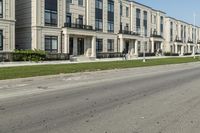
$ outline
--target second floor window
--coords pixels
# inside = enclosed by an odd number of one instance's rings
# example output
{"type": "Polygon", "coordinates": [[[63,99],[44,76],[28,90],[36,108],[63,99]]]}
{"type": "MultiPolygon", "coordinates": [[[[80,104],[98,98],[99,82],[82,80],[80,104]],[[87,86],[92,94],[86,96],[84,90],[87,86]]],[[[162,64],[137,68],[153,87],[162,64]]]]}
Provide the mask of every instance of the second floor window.
{"type": "Polygon", "coordinates": [[[126,17],[129,17],[129,9],[130,8],[126,7],[126,17]]]}
{"type": "Polygon", "coordinates": [[[114,1],[112,0],[108,0],[108,17],[107,15],[108,21],[108,28],[107,26],[108,30],[107,28],[108,32],[114,32],[114,1]]]}
{"type": "Polygon", "coordinates": [[[103,4],[102,0],[96,0],[95,3],[95,29],[99,31],[102,31],[103,29],[103,4]]]}
{"type": "Polygon", "coordinates": [[[78,0],[78,4],[79,6],[83,6],[83,0],[78,0]]]}
{"type": "Polygon", "coordinates": [[[173,41],[173,22],[170,22],[170,41],[173,41]]]}
{"type": "Polygon", "coordinates": [[[4,31],[0,30],[0,50],[3,50],[3,32],[4,31]]]}
{"type": "Polygon", "coordinates": [[[163,34],[164,26],[163,28],[164,22],[164,17],[162,16],[161,15],[160,22],[161,20],[160,25],[160,32],[162,36],[163,34]]]}
{"type": "Polygon", "coordinates": [[[136,30],[138,34],[140,31],[140,21],[141,13],[140,9],[136,9],[136,30]]]}
{"type": "Polygon", "coordinates": [[[57,26],[57,20],[58,22],[57,16],[58,18],[57,13],[57,0],[45,0],[45,25],[48,26],[57,26]]]}
{"type": "Polygon", "coordinates": [[[3,0],[0,0],[0,18],[3,18],[3,0]]]}

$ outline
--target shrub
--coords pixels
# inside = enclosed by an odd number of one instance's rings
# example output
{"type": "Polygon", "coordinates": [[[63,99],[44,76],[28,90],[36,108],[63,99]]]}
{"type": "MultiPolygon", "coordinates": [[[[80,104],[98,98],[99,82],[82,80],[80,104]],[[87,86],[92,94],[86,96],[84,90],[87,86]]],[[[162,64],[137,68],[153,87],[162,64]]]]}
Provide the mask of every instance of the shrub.
{"type": "MultiPolygon", "coordinates": [[[[148,57],[155,56],[155,53],[145,53],[145,56],[148,57]]],[[[138,57],[143,57],[143,53],[139,53],[138,57]]]]}
{"type": "Polygon", "coordinates": [[[164,56],[179,56],[179,54],[177,53],[166,52],[165,51],[164,56]]]}
{"type": "Polygon", "coordinates": [[[188,55],[192,55],[192,53],[184,53],[184,56],[188,55]]]}
{"type": "Polygon", "coordinates": [[[37,62],[45,60],[46,55],[45,51],[40,50],[36,50],[37,49],[33,50],[16,50],[13,54],[13,60],[16,61],[32,61],[37,62]]]}

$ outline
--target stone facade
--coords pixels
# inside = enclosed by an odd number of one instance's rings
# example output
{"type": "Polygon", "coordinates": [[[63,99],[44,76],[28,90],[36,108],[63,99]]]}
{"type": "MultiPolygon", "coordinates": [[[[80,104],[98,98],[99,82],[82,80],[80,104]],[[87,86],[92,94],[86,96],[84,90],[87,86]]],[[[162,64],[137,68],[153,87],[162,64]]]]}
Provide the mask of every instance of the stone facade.
{"type": "Polygon", "coordinates": [[[55,4],[55,0],[16,0],[16,16],[17,20],[16,25],[16,47],[19,49],[39,49],[52,52],[65,53],[76,56],[95,57],[99,54],[106,53],[120,53],[124,51],[131,57],[136,57],[145,50],[148,53],[157,53],[160,49],[161,53],[166,52],[179,53],[182,55],[186,53],[194,52],[200,39],[200,28],[194,26],[181,21],[166,16],[166,13],[160,11],[133,1],[125,0],[85,0],[81,1],[75,0],[57,0],[55,4]],[[185,28],[185,34],[181,31],[181,27],[185,28]],[[173,23],[172,33],[171,31],[171,22],[173,23]]]}
{"type": "Polygon", "coordinates": [[[14,50],[15,48],[15,0],[3,0],[2,3],[0,3],[2,7],[1,8],[2,10],[0,14],[0,52],[10,52],[14,50]]]}

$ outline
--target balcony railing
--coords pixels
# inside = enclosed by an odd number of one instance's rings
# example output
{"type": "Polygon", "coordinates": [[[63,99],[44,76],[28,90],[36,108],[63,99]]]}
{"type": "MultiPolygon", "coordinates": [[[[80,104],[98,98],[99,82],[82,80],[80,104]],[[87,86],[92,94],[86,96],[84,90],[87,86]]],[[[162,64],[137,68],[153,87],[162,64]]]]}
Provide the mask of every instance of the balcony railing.
{"type": "Polygon", "coordinates": [[[183,43],[183,40],[177,38],[176,40],[175,38],[175,42],[183,43]]]}
{"type": "Polygon", "coordinates": [[[193,41],[192,40],[188,40],[188,43],[193,43],[193,41]]]}
{"type": "Polygon", "coordinates": [[[94,26],[80,24],[70,23],[65,23],[64,26],[65,27],[78,29],[89,30],[94,30],[93,27],[94,26]]]}
{"type": "Polygon", "coordinates": [[[119,33],[120,34],[132,35],[139,36],[140,34],[132,31],[122,30],[120,30],[119,33]]]}
{"type": "Polygon", "coordinates": [[[151,33],[150,37],[161,38],[163,38],[162,35],[152,34],[151,33]]]}

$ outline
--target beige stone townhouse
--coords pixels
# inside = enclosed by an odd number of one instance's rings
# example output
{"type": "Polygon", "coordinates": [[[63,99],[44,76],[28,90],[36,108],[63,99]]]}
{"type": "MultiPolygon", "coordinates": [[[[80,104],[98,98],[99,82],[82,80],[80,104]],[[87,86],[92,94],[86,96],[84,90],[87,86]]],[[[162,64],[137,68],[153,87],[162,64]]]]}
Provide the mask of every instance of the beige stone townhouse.
{"type": "Polygon", "coordinates": [[[15,48],[15,0],[0,0],[0,53],[3,52],[10,52],[14,50],[15,48]]]}
{"type": "Polygon", "coordinates": [[[166,16],[166,13],[152,8],[148,6],[129,0],[16,0],[16,47],[19,49],[41,49],[49,52],[64,53],[80,57],[94,58],[99,57],[113,57],[117,56],[117,53],[124,51],[129,54],[130,57],[134,57],[145,50],[148,53],[155,53],[159,50],[166,52],[180,53],[182,55],[185,53],[194,53],[195,48],[199,47],[200,39],[200,28],[179,20],[166,16]]]}

